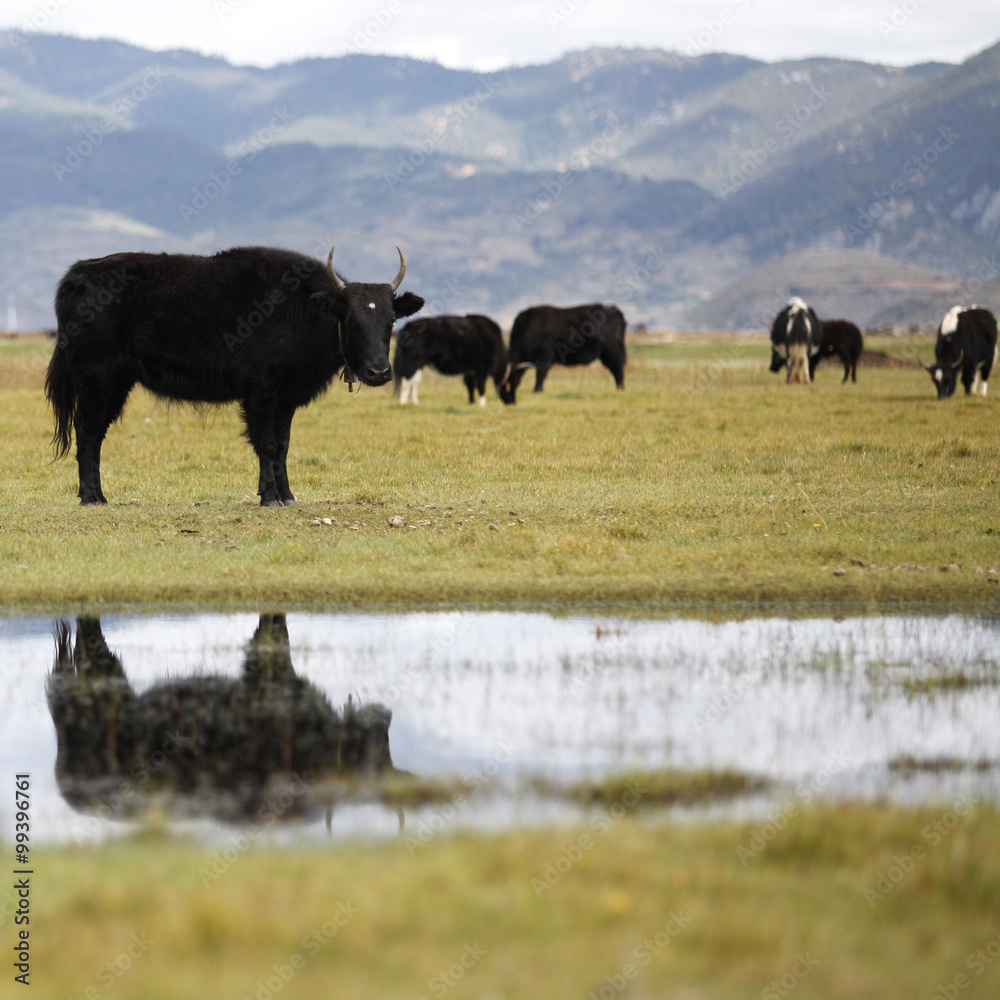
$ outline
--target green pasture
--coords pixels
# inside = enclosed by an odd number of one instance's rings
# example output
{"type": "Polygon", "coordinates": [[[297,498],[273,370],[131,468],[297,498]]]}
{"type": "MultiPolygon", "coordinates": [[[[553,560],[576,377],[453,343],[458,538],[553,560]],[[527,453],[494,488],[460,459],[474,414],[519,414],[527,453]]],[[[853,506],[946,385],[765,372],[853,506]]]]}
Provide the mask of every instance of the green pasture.
{"type": "MultiPolygon", "coordinates": [[[[419,407],[399,407],[387,386],[352,397],[341,383],[296,416],[289,459],[290,481],[301,502],[285,509],[260,509],[256,495],[256,463],[234,410],[169,405],[138,389],[105,443],[102,470],[109,507],[80,507],[74,458],[52,462],[51,419],[41,389],[52,341],[24,337],[0,342],[0,599],[9,608],[195,604],[212,607],[483,605],[570,607],[591,604],[629,606],[654,614],[695,604],[729,614],[767,602],[840,602],[873,607],[907,602],[995,606],[1000,593],[1000,426],[997,396],[937,401],[930,380],[919,367],[861,368],[857,384],[842,385],[839,362],[821,364],[814,386],[789,386],[766,370],[767,341],[711,337],[631,344],[625,392],[618,393],[604,368],[553,369],[543,394],[532,393],[530,372],[514,405],[468,406],[462,381],[426,373],[419,407]]],[[[932,341],[924,338],[868,344],[903,359],[932,358],[932,341]]]]}
{"type": "Polygon", "coordinates": [[[174,1000],[178,998],[433,998],[686,998],[710,1000],[784,997],[854,1000],[932,999],[940,984],[965,1000],[984,1000],[1000,995],[1000,820],[994,810],[958,806],[903,811],[875,805],[799,810],[777,828],[771,821],[654,825],[604,806],[577,828],[395,840],[376,845],[338,844],[284,852],[237,829],[212,848],[152,833],[99,849],[40,850],[34,854],[31,994],[47,998],[174,1000]]]}
{"type": "MultiPolygon", "coordinates": [[[[525,386],[516,407],[466,405],[462,383],[426,374],[419,408],[397,406],[386,387],[351,398],[340,384],[296,417],[288,471],[300,505],[263,511],[256,502],[256,464],[233,411],[169,406],[138,391],[103,449],[106,508],[78,506],[74,460],[51,461],[51,419],[40,391],[52,342],[34,338],[0,341],[0,599],[8,612],[119,606],[227,608],[489,606],[737,616],[784,608],[991,610],[1000,598],[1000,442],[997,397],[938,401],[919,366],[861,368],[858,384],[841,386],[839,364],[822,365],[814,386],[788,386],[766,371],[767,342],[705,337],[632,344],[624,394],[603,369],[555,369],[540,396],[525,386]]],[[[165,833],[154,814],[143,831],[96,847],[43,848],[32,852],[31,992],[43,998],[463,998],[830,998],[995,997],[1000,991],[1000,824],[996,809],[959,799],[918,809],[852,803],[775,810],[757,819],[673,823],[646,802],[629,810],[613,779],[598,789],[561,789],[582,808],[576,827],[414,838],[413,817],[399,836],[374,845],[304,840],[291,850],[233,827],[209,844],[165,833]]],[[[653,802],[717,801],[755,788],[739,773],[647,776],[653,802]]],[[[904,360],[931,359],[932,343],[924,339],[869,344],[904,360]]],[[[13,895],[0,891],[0,939],[9,947],[13,895]]]]}

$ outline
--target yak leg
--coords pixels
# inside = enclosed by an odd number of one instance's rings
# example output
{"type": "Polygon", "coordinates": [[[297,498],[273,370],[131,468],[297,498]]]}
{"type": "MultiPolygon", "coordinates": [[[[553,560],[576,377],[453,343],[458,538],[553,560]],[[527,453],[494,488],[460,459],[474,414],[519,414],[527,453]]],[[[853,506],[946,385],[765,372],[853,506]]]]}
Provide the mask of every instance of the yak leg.
{"type": "Polygon", "coordinates": [[[283,506],[284,503],[277,486],[280,464],[278,438],[276,426],[275,411],[273,404],[265,404],[245,402],[243,406],[244,419],[246,424],[246,434],[257,455],[259,462],[259,473],[258,490],[261,506],[283,506]]]}
{"type": "Polygon", "coordinates": [[[400,403],[405,405],[409,398],[412,392],[413,405],[419,405],[418,391],[420,383],[422,382],[422,367],[415,370],[414,374],[409,378],[404,378],[401,380],[400,403]]]}
{"type": "Polygon", "coordinates": [[[534,392],[542,392],[545,380],[549,371],[550,364],[540,361],[536,367],[535,377],[534,392]]]}
{"type": "Polygon", "coordinates": [[[243,667],[243,679],[245,683],[276,682],[294,677],[295,673],[291,658],[286,619],[284,614],[261,614],[257,628],[246,650],[243,667]]]}
{"type": "Polygon", "coordinates": [[[810,382],[806,344],[789,344],[787,382],[789,383],[793,380],[793,376],[799,381],[810,382]]]}
{"type": "Polygon", "coordinates": [[[622,362],[612,351],[603,351],[600,356],[601,363],[610,371],[614,378],[617,387],[620,391],[624,389],[624,367],[622,362]]]}
{"type": "Polygon", "coordinates": [[[297,502],[295,497],[290,488],[287,476],[287,454],[290,442],[290,429],[295,410],[280,414],[276,419],[276,433],[278,449],[276,475],[276,489],[281,500],[286,504],[297,502]]]}
{"type": "Polygon", "coordinates": [[[79,392],[74,424],[77,441],[77,457],[79,476],[79,496],[82,504],[107,504],[101,485],[100,467],[101,447],[108,429],[120,416],[134,383],[126,378],[116,378],[79,392]]]}
{"type": "Polygon", "coordinates": [[[464,375],[463,377],[469,396],[469,402],[471,406],[476,400],[476,393],[478,392],[479,397],[478,401],[480,406],[486,407],[486,385],[487,371],[477,369],[464,375]]]}
{"type": "Polygon", "coordinates": [[[121,660],[109,649],[103,633],[99,617],[79,616],[77,620],[77,630],[74,657],[77,670],[87,670],[91,676],[98,675],[127,680],[121,660]]]}

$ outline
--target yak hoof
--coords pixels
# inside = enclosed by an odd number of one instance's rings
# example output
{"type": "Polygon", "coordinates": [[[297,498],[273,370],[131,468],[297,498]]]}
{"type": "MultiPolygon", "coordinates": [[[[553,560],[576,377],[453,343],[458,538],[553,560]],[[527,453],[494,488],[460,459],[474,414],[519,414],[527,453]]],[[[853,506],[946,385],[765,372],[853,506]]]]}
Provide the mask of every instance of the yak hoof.
{"type": "Polygon", "coordinates": [[[281,507],[285,506],[283,501],[275,497],[268,498],[262,497],[260,504],[263,507],[281,507]]]}

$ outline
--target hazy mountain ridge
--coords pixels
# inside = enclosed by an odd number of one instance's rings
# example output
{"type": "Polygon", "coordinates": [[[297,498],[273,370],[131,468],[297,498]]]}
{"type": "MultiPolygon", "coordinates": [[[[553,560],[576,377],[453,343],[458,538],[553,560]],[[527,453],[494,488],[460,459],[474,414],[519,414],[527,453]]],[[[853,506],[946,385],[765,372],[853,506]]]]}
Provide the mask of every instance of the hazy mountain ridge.
{"type": "MultiPolygon", "coordinates": [[[[413,284],[435,307],[489,311],[505,322],[532,301],[617,300],[633,322],[741,326],[749,312],[738,300],[741,279],[785,254],[792,272],[809,246],[843,253],[849,271],[855,250],[886,253],[968,281],[990,262],[1000,230],[1000,174],[994,152],[1000,138],[1000,45],[957,67],[927,65],[901,70],[827,58],[775,64],[713,53],[694,59],[660,51],[597,49],[572,54],[554,63],[485,74],[447,70],[433,63],[379,56],[310,59],[262,70],[188,52],[150,52],[117,42],[0,32],[0,278],[17,297],[23,325],[50,325],[54,283],[71,260],[119,249],[185,249],[204,253],[234,243],[277,243],[315,253],[336,240],[358,277],[392,268],[392,243],[405,245],[413,284]]],[[[852,285],[844,290],[842,313],[898,315],[901,302],[926,312],[926,272],[911,271],[912,283],[873,294],[852,285]]]]}

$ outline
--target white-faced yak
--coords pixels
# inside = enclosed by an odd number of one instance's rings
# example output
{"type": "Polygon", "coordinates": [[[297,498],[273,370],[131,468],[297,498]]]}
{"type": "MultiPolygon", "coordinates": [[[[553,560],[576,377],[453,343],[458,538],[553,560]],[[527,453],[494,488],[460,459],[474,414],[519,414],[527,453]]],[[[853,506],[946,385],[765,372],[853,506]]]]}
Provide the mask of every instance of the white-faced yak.
{"type": "Polygon", "coordinates": [[[810,360],[821,352],[823,340],[822,328],[816,312],[799,297],[793,297],[777,315],[771,327],[772,357],[770,370],[775,373],[787,364],[788,369],[786,382],[798,381],[811,382],[810,360]]]}
{"type": "Polygon", "coordinates": [[[989,310],[975,307],[954,306],[946,313],[939,327],[935,347],[935,362],[933,366],[922,365],[930,374],[935,384],[938,400],[944,400],[954,393],[959,372],[966,394],[987,394],[988,379],[997,355],[997,320],[989,310]]]}

